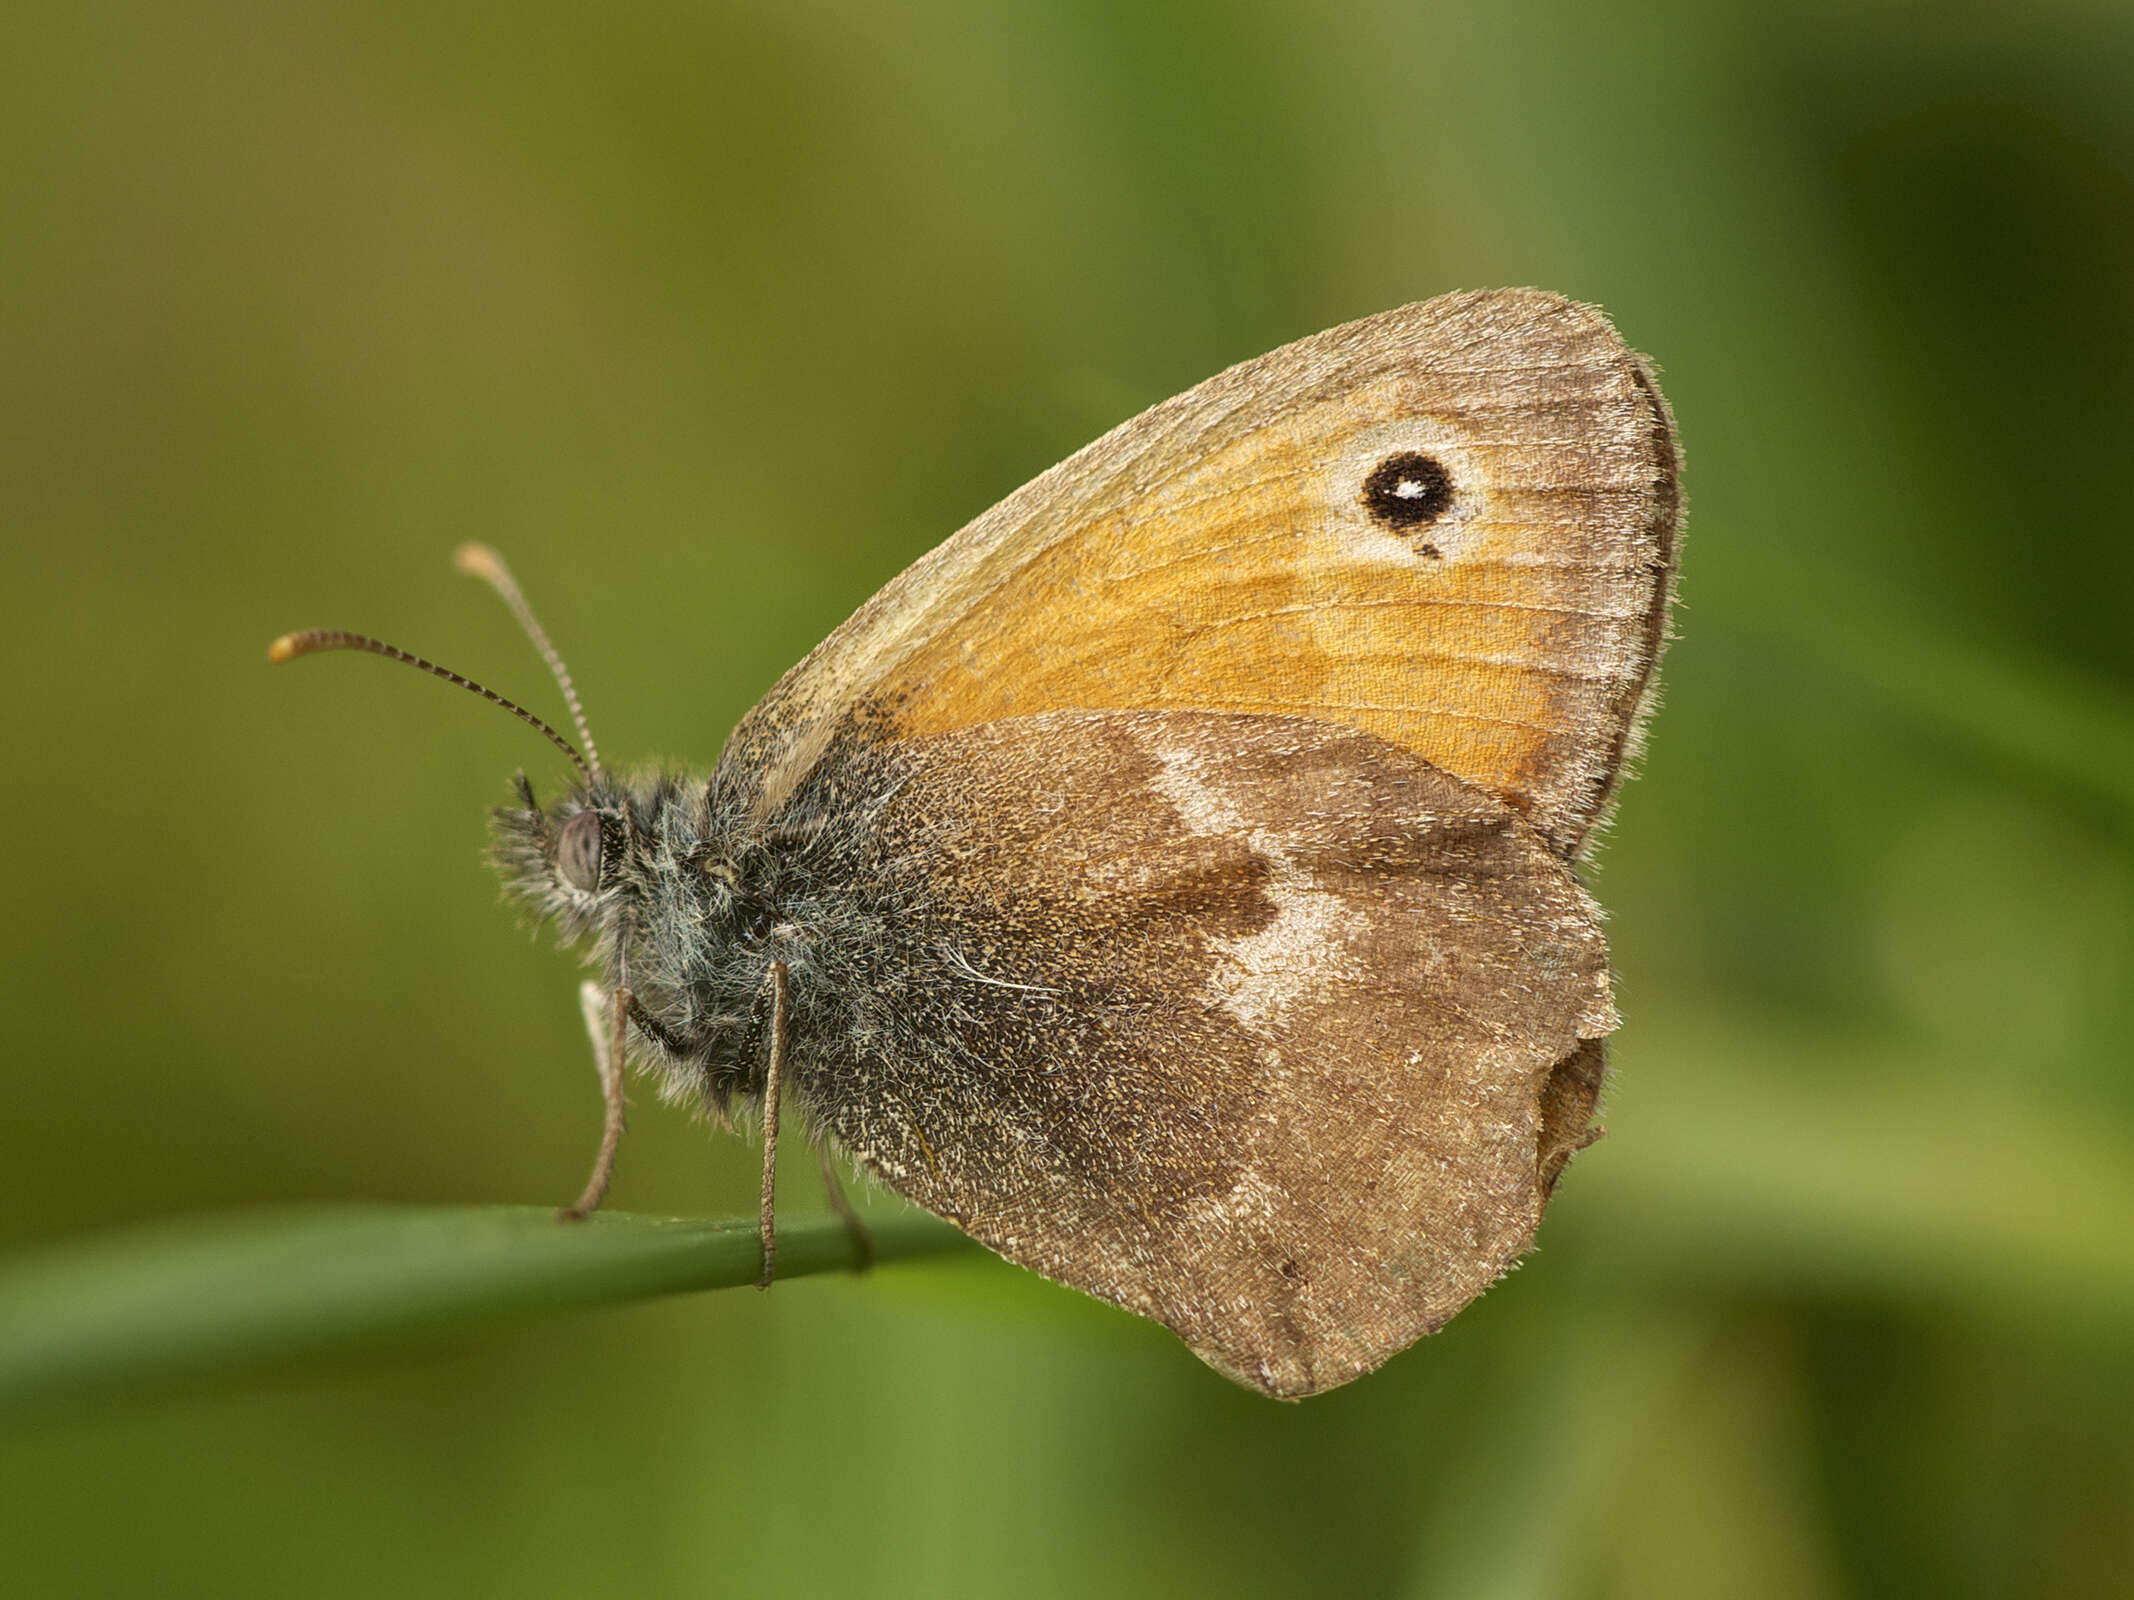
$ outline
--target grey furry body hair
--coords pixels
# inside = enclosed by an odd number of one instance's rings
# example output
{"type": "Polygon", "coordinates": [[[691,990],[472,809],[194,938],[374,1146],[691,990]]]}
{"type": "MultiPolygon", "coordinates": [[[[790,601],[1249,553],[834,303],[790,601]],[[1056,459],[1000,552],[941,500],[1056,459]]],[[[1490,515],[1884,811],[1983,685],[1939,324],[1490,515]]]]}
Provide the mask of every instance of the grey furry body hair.
{"type": "Polygon", "coordinates": [[[899,781],[895,766],[878,743],[840,740],[772,815],[760,816],[754,787],[720,772],[707,779],[658,770],[618,780],[602,772],[543,808],[521,773],[518,806],[494,810],[492,856],[510,896],[555,925],[564,944],[581,947],[609,993],[626,985],[632,995],[629,1059],[654,1075],[664,1099],[696,1105],[722,1124],[763,1095],[769,1045],[771,963],[784,961],[789,982],[789,1082],[804,1115],[811,1109],[810,1082],[837,1061],[923,1049],[898,998],[933,963],[898,934],[910,928],[924,879],[884,856],[879,820],[899,781]],[[574,889],[557,870],[556,842],[572,818],[587,810],[599,815],[603,842],[598,888],[574,889]]]}

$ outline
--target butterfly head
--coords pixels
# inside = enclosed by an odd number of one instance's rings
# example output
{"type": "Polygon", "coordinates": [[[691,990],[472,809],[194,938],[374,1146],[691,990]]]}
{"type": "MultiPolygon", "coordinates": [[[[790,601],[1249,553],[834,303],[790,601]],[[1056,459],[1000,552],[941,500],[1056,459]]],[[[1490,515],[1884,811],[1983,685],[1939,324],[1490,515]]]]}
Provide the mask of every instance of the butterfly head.
{"type": "Polygon", "coordinates": [[[492,857],[509,893],[570,943],[586,949],[608,993],[626,992],[632,1046],[671,1090],[720,1108],[761,1086],[769,1011],[768,979],[773,962],[784,962],[796,993],[820,988],[824,935],[838,915],[821,851],[825,829],[767,829],[753,823],[744,804],[726,799],[720,783],[659,772],[619,782],[603,772],[543,806],[523,773],[516,779],[517,803],[494,811],[492,857]]]}
{"type": "Polygon", "coordinates": [[[765,977],[776,958],[806,967],[807,929],[782,911],[782,864],[791,854],[784,841],[766,840],[740,805],[720,803],[716,786],[663,773],[620,781],[603,766],[569,673],[500,559],[484,546],[469,545],[455,556],[461,570],[488,582],[509,604],[557,678],[579,739],[575,745],[539,716],[468,678],[366,635],[329,629],[286,634],[269,647],[276,663],[330,650],[356,650],[397,660],[455,684],[518,716],[570,758],[578,776],[560,797],[543,806],[523,771],[516,780],[518,802],[493,815],[493,857],[511,895],[557,929],[567,943],[587,945],[609,995],[623,994],[636,1044],[678,1093],[693,1088],[719,1107],[749,1080],[760,1053],[765,977]]]}
{"type": "Polygon", "coordinates": [[[631,794],[604,773],[572,786],[545,808],[537,799],[530,780],[522,770],[514,779],[518,803],[493,812],[494,861],[510,892],[544,920],[554,921],[568,941],[620,923],[627,908],[638,898],[652,839],[646,832],[643,804],[633,806],[631,794]]]}

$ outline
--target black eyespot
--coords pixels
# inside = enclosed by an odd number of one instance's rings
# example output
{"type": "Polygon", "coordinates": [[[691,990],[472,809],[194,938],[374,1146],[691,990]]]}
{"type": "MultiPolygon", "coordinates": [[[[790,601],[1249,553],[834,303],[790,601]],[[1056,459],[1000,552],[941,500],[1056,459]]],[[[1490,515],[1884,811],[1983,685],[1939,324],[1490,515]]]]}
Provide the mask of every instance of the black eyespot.
{"type": "Polygon", "coordinates": [[[594,893],[599,885],[603,854],[602,830],[598,813],[589,810],[579,812],[565,824],[557,843],[556,864],[559,874],[570,887],[584,893],[594,893]]]}
{"type": "Polygon", "coordinates": [[[1400,452],[1381,461],[1364,483],[1361,500],[1371,516],[1391,529],[1405,531],[1434,523],[1452,504],[1454,488],[1450,475],[1437,459],[1415,452],[1400,452]]]}

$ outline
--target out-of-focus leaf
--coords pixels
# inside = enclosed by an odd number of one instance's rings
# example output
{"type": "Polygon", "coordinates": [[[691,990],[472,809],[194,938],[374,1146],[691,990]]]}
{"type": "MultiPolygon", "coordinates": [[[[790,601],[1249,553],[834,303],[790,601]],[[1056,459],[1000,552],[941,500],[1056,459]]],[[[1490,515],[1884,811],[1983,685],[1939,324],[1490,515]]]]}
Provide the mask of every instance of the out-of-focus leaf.
{"type": "Polygon", "coordinates": [[[2134,705],[2121,690],[2064,666],[2031,660],[2004,639],[1986,646],[1902,615],[1902,609],[1863,611],[1854,599],[1822,593],[1804,594],[1774,578],[1745,590],[1767,598],[1767,609],[1740,615],[1750,632],[1843,680],[1849,697],[1863,690],[1950,730],[1975,747],[2061,782],[2074,783],[2134,806],[2134,705]],[[1803,616],[1814,618],[1813,628],[1802,631],[1803,616]]]}
{"type": "Polygon", "coordinates": [[[1622,1062],[1609,1141],[1576,1164],[1550,1220],[1567,1229],[1593,1229],[1588,1247],[1706,1285],[1928,1297],[1991,1316],[2123,1332],[2134,1320],[2134,1151],[2120,1130],[1909,1056],[1901,1046],[1724,1021],[1676,1030],[1642,1022],[1622,1062]]]}

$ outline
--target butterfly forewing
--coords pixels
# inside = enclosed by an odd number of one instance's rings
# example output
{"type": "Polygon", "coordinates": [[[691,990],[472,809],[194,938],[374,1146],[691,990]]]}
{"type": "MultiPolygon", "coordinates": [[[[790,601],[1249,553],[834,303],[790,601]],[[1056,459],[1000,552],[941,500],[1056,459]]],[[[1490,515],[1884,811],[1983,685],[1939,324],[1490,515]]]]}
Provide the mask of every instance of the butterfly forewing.
{"type": "Polygon", "coordinates": [[[790,674],[743,726],[733,748],[762,770],[767,804],[784,798],[851,706],[879,704],[906,738],[1058,709],[1201,709],[1305,716],[1375,733],[1507,801],[1567,856],[1588,836],[1618,778],[1663,640],[1679,507],[1671,423],[1647,372],[1597,311],[1536,290],[1451,295],[1331,330],[1235,368],[1120,427],[987,512],[888,586],[790,674]]]}

